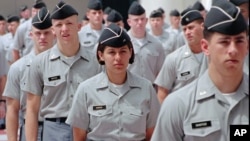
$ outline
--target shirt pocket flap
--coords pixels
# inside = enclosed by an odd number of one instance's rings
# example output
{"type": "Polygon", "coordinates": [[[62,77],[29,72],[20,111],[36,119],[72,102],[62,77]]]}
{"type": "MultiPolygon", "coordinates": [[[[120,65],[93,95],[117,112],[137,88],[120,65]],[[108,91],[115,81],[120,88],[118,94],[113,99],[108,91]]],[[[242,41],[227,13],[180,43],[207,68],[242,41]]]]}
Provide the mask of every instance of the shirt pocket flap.
{"type": "Polygon", "coordinates": [[[193,136],[204,137],[208,135],[221,129],[220,125],[219,120],[208,120],[210,121],[206,120],[208,121],[196,121],[184,123],[184,133],[188,136],[193,136]]]}
{"type": "Polygon", "coordinates": [[[143,115],[143,113],[141,109],[137,109],[133,107],[129,107],[128,110],[128,111],[130,115],[141,116],[143,115]]]}
{"type": "Polygon", "coordinates": [[[88,109],[88,113],[93,116],[98,116],[99,117],[107,115],[112,113],[112,107],[108,105],[102,105],[100,106],[90,106],[88,109]],[[98,108],[95,107],[100,107],[98,108]]]}

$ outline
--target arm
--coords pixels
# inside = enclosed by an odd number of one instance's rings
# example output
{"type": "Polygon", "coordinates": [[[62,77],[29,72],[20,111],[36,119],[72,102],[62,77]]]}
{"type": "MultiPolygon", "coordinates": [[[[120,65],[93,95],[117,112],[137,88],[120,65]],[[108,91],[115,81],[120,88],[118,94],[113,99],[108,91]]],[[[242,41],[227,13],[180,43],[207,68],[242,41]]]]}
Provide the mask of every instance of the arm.
{"type": "Polygon", "coordinates": [[[17,138],[18,140],[18,135],[19,119],[19,114],[20,104],[18,100],[12,98],[8,98],[7,96],[6,100],[7,104],[7,110],[8,108],[6,115],[6,125],[8,141],[18,141],[17,138]]]}
{"type": "Polygon", "coordinates": [[[154,127],[150,128],[147,128],[146,131],[146,141],[150,141],[151,139],[152,133],[153,135],[154,127]]]}
{"type": "Polygon", "coordinates": [[[28,93],[27,96],[27,102],[26,117],[25,130],[26,140],[29,141],[35,141],[37,140],[38,122],[38,116],[40,107],[41,97],[42,96],[35,95],[31,93],[28,93]]]}
{"type": "Polygon", "coordinates": [[[164,100],[168,95],[168,89],[165,88],[160,86],[157,86],[158,90],[157,88],[157,96],[160,103],[161,104],[162,104],[164,100]]]}
{"type": "Polygon", "coordinates": [[[14,49],[12,50],[13,60],[14,62],[18,60],[20,58],[19,51],[19,50],[14,49]]]}
{"type": "Polygon", "coordinates": [[[73,141],[85,141],[87,136],[87,131],[76,127],[73,127],[73,139],[74,137],[73,141]]]}

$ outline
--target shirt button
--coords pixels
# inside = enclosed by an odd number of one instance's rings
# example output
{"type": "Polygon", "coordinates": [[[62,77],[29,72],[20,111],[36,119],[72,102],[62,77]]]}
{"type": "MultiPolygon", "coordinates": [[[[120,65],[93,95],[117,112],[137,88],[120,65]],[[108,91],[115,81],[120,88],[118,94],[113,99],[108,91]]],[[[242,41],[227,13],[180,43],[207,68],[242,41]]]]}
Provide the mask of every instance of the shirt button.
{"type": "Polygon", "coordinates": [[[124,112],[120,112],[121,116],[123,113],[124,112]]]}
{"type": "Polygon", "coordinates": [[[70,95],[71,98],[73,98],[73,95],[70,95]]]}

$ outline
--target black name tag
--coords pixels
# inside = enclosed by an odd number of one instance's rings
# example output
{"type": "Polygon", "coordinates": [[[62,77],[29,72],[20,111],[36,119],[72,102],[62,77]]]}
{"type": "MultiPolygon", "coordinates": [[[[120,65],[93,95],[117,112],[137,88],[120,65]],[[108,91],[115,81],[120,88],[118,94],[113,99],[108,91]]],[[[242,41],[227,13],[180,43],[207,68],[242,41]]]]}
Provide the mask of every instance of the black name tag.
{"type": "Polygon", "coordinates": [[[190,71],[185,72],[181,73],[181,76],[185,76],[190,74],[190,71]]]}
{"type": "Polygon", "coordinates": [[[100,105],[96,106],[93,106],[93,110],[102,110],[106,109],[106,105],[100,105]]]}
{"type": "Polygon", "coordinates": [[[206,127],[210,127],[211,125],[211,121],[201,121],[203,122],[192,123],[192,129],[201,128],[206,127]]]}
{"type": "Polygon", "coordinates": [[[52,76],[54,77],[49,77],[48,80],[51,81],[59,80],[60,78],[60,76],[52,76]]]}
{"type": "Polygon", "coordinates": [[[88,41],[84,42],[84,44],[90,44],[91,42],[92,41],[88,41]]]}

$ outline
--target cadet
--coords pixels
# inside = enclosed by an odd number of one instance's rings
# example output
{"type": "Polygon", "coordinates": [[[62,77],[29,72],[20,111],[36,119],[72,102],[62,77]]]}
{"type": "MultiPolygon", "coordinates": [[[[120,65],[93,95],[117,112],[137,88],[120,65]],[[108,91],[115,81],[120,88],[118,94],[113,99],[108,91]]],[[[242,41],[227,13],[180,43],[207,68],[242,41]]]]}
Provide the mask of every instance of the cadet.
{"type": "Polygon", "coordinates": [[[31,23],[32,21],[33,16],[35,16],[39,9],[43,8],[41,7],[46,7],[45,3],[44,2],[40,0],[36,0],[36,1],[32,8],[32,18],[31,18],[27,21],[20,25],[17,30],[15,35],[14,40],[12,52],[14,61],[18,60],[21,57],[28,54],[32,49],[34,45],[33,41],[32,40],[29,35],[32,25],[31,23]]]}
{"type": "Polygon", "coordinates": [[[180,34],[182,30],[181,31],[180,21],[180,17],[181,19],[179,11],[176,9],[172,9],[174,10],[171,10],[169,14],[170,26],[166,31],[171,32],[169,33],[180,34]]]}
{"type": "Polygon", "coordinates": [[[85,15],[87,14],[84,14],[81,24],[81,28],[85,26],[89,23],[89,20],[87,16],[85,15]]]}
{"type": "Polygon", "coordinates": [[[0,37],[7,33],[6,28],[6,18],[5,20],[4,16],[0,15],[0,37]]]}
{"type": "Polygon", "coordinates": [[[104,27],[103,23],[102,25],[103,18],[102,3],[98,0],[89,0],[88,7],[87,16],[89,19],[89,24],[82,28],[81,29],[79,32],[80,44],[81,42],[82,46],[89,50],[93,53],[95,54],[98,39],[104,27]]]}
{"type": "Polygon", "coordinates": [[[247,27],[243,17],[240,13],[240,9],[235,7],[232,3],[224,0],[217,0],[211,8],[206,17],[204,25],[204,39],[202,39],[201,44],[204,54],[208,57],[209,61],[208,70],[201,76],[197,80],[168,96],[163,103],[161,109],[160,114],[158,118],[156,127],[152,137],[152,141],[162,141],[166,139],[173,141],[229,141],[230,134],[230,125],[249,125],[249,77],[243,73],[243,67],[244,59],[248,51],[247,31],[247,27]]]}
{"type": "Polygon", "coordinates": [[[165,56],[166,56],[172,52],[177,49],[176,40],[176,34],[168,32],[167,31],[163,29],[163,23],[164,25],[163,17],[162,13],[158,10],[153,10],[150,15],[149,22],[151,28],[150,29],[149,33],[155,37],[161,43],[163,47],[165,52],[165,56]]]}
{"type": "MultiPolygon", "coordinates": [[[[8,75],[7,80],[6,87],[4,93],[5,98],[6,96],[7,106],[7,112],[6,119],[7,125],[6,130],[7,128],[7,133],[8,141],[18,141],[18,137],[21,141],[26,141],[24,126],[25,122],[26,100],[26,96],[21,89],[25,84],[25,72],[29,71],[27,70],[34,57],[40,53],[52,47],[54,43],[54,36],[51,29],[52,24],[48,10],[44,7],[33,17],[32,22],[32,29],[30,33],[31,38],[34,42],[34,46],[31,52],[27,55],[23,57],[11,65],[8,75]],[[20,138],[18,135],[18,129],[19,123],[21,123],[20,128],[20,138]],[[21,122],[18,118],[21,117],[21,122]],[[19,113],[21,114],[20,117],[19,113]]],[[[42,129],[43,121],[41,117],[38,123],[39,127],[38,132],[37,141],[42,141],[42,129]]]]}
{"type": "Polygon", "coordinates": [[[122,15],[119,13],[121,12],[119,12],[114,9],[112,9],[107,18],[107,25],[111,25],[109,24],[114,23],[116,24],[124,29],[124,24],[122,15]]]}
{"type": "Polygon", "coordinates": [[[21,5],[20,12],[20,17],[21,15],[20,23],[24,23],[26,21],[30,19],[31,15],[30,9],[29,9],[27,5],[23,5],[22,7],[21,5]]]}
{"type": "Polygon", "coordinates": [[[192,8],[199,11],[204,19],[206,18],[207,11],[206,10],[203,5],[200,1],[197,1],[194,3],[192,8]]]}
{"type": "Polygon", "coordinates": [[[207,69],[207,60],[202,51],[201,47],[200,42],[203,37],[203,18],[199,11],[190,8],[186,8],[181,14],[182,15],[181,22],[182,26],[187,42],[188,43],[179,48],[167,56],[161,70],[154,83],[158,86],[158,93],[157,95],[161,103],[167,95],[176,90],[193,81],[194,80],[207,69]]]}
{"type": "Polygon", "coordinates": [[[165,10],[163,8],[159,7],[157,10],[161,12],[163,16],[163,20],[164,22],[163,26],[163,30],[165,30],[169,28],[171,26],[166,22],[165,21],[166,15],[165,14],[165,10]]]}
{"type": "Polygon", "coordinates": [[[239,7],[244,18],[248,26],[249,24],[249,0],[228,0],[231,2],[235,5],[239,7]]]}
{"type": "Polygon", "coordinates": [[[107,19],[107,18],[109,14],[112,10],[113,9],[108,6],[104,9],[103,14],[103,19],[105,26],[108,26],[107,19]]]}
{"type": "Polygon", "coordinates": [[[14,37],[17,29],[20,23],[20,18],[17,16],[12,15],[14,16],[9,16],[7,20],[7,28],[9,32],[2,36],[2,42],[0,43],[0,47],[4,48],[5,52],[5,58],[8,65],[8,69],[10,64],[11,65],[12,62],[13,64],[12,50],[14,37]]]}
{"type": "Polygon", "coordinates": [[[165,55],[164,50],[160,42],[151,35],[146,31],[146,26],[147,20],[145,10],[138,2],[134,1],[131,5],[128,11],[128,17],[127,22],[130,27],[130,29],[128,32],[129,35],[133,44],[135,55],[135,61],[134,63],[129,65],[129,70],[134,73],[143,77],[149,80],[153,83],[159,72],[161,68],[165,58],[165,55]]]}
{"type": "Polygon", "coordinates": [[[127,33],[120,27],[113,23],[106,28],[104,30],[99,39],[99,44],[97,50],[97,58],[100,64],[105,66],[105,71],[81,83],[77,90],[69,116],[66,122],[73,126],[74,130],[74,141],[96,140],[100,141],[101,140],[109,141],[113,140],[120,141],[136,140],[138,141],[145,140],[149,141],[153,132],[159,109],[160,109],[160,105],[157,99],[156,94],[151,82],[134,74],[127,70],[128,63],[132,64],[134,61],[134,57],[133,46],[127,33]]]}
{"type": "Polygon", "coordinates": [[[101,72],[100,66],[97,61],[94,54],[93,54],[81,46],[79,41],[78,32],[81,27],[78,21],[78,12],[71,6],[61,1],[60,1],[51,13],[52,25],[52,32],[56,35],[57,43],[50,49],[43,53],[38,55],[33,61],[30,67],[27,78],[27,83],[23,89],[27,94],[27,100],[26,121],[25,125],[26,137],[28,141],[34,141],[37,137],[37,125],[39,109],[41,109],[40,114],[44,119],[43,141],[69,141],[73,140],[72,136],[72,128],[67,124],[65,122],[72,104],[74,94],[79,84],[83,81],[101,72]]]}

